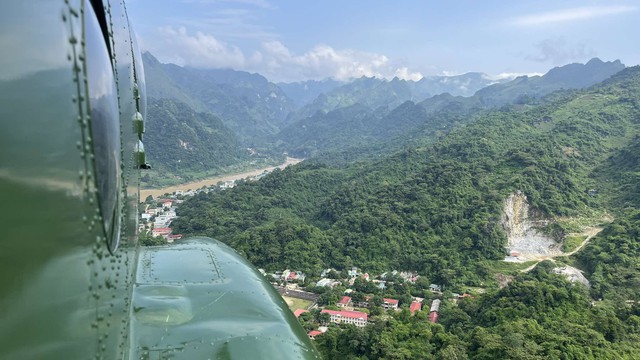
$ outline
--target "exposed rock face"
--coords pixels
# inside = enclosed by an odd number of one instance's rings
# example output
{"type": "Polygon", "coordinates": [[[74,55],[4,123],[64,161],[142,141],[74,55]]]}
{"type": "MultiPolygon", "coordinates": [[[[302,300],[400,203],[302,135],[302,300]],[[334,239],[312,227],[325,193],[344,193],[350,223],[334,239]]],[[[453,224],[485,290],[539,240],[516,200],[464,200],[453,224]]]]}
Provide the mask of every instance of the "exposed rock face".
{"type": "Polygon", "coordinates": [[[549,224],[547,220],[537,219],[530,207],[526,197],[522,192],[518,191],[507,198],[504,203],[502,219],[502,225],[507,234],[508,240],[508,251],[516,257],[521,258],[523,261],[536,256],[551,256],[561,254],[560,245],[537,229],[549,224]]]}
{"type": "Polygon", "coordinates": [[[588,279],[583,275],[582,271],[576,268],[566,265],[562,267],[557,267],[553,269],[553,273],[564,275],[569,281],[574,282],[578,282],[583,284],[588,287],[590,286],[588,279]]]}

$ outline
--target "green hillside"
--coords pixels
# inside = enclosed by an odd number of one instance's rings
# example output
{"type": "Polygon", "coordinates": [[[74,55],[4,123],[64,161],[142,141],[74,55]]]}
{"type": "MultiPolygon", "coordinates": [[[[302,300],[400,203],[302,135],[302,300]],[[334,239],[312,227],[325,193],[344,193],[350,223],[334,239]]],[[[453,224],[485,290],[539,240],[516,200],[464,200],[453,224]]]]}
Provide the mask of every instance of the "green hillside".
{"type": "Polygon", "coordinates": [[[226,168],[249,160],[249,154],[241,145],[235,134],[224,125],[220,119],[207,112],[197,112],[187,105],[183,103],[168,99],[157,100],[151,98],[148,105],[148,119],[144,142],[148,159],[155,170],[147,171],[143,181],[145,185],[158,185],[173,181],[187,181],[205,174],[215,174],[223,172],[226,168]],[[171,179],[174,174],[180,174],[180,178],[171,179]]]}
{"type": "Polygon", "coordinates": [[[287,116],[294,108],[293,103],[277,85],[270,82],[261,75],[227,69],[198,69],[178,66],[173,64],[162,64],[149,53],[144,53],[143,58],[145,70],[148,74],[148,86],[149,96],[153,98],[169,98],[185,103],[197,111],[209,111],[222,120],[226,127],[232,130],[244,145],[252,147],[262,143],[265,136],[276,133],[284,123],[287,116]]]}
{"type": "MultiPolygon", "coordinates": [[[[376,271],[392,268],[416,269],[443,283],[467,283],[483,281],[483,261],[504,256],[504,234],[498,222],[502,201],[510,193],[520,189],[528,196],[532,206],[548,216],[569,216],[586,213],[608,205],[603,200],[614,195],[604,193],[598,197],[589,197],[588,190],[601,184],[591,174],[617,151],[627,145],[637,130],[638,68],[623,71],[609,82],[586,91],[568,93],[564,96],[555,96],[553,102],[535,107],[516,107],[488,113],[472,124],[457,130],[433,146],[405,151],[374,163],[337,170],[325,166],[306,164],[274,174],[264,181],[188,202],[182,209],[182,219],[175,223],[182,233],[203,234],[221,239],[243,252],[259,266],[288,267],[285,255],[290,244],[280,233],[286,230],[295,234],[301,228],[316,238],[304,239],[312,258],[321,260],[324,265],[345,268],[354,264],[376,271]],[[252,199],[245,208],[241,199],[252,199]],[[272,258],[261,256],[266,252],[274,254],[272,258]],[[231,208],[223,205],[230,202],[236,204],[231,208]]],[[[311,271],[319,269],[308,264],[304,268],[311,271]]]]}

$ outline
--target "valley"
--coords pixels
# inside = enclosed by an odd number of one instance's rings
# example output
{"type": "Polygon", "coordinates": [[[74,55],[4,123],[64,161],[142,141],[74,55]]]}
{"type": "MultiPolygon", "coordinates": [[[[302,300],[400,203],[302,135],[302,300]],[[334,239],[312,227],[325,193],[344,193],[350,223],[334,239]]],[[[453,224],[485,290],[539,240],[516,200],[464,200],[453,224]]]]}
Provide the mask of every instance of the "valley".
{"type": "Polygon", "coordinates": [[[221,182],[232,182],[243,179],[254,177],[258,175],[270,172],[276,169],[283,169],[290,165],[294,165],[304,160],[288,157],[283,163],[277,166],[272,166],[244,172],[211,177],[203,179],[198,181],[175,185],[157,189],[149,188],[140,190],[140,198],[145,199],[149,196],[156,198],[166,194],[172,194],[178,191],[183,191],[196,190],[204,187],[208,187],[216,185],[221,182]]]}
{"type": "MultiPolygon", "coordinates": [[[[141,192],[143,198],[215,184],[271,171],[257,181],[240,182],[234,187],[186,198],[177,208],[171,227],[176,234],[209,236],[226,243],[268,274],[289,269],[307,276],[295,286],[317,294],[325,309],[332,310],[344,296],[401,299],[398,311],[383,313],[372,307],[367,327],[329,326],[323,334],[313,333],[316,345],[326,358],[387,358],[398,351],[408,354],[405,358],[437,358],[454,351],[470,358],[558,358],[557,354],[570,353],[577,358],[623,358],[640,353],[640,334],[634,324],[640,317],[635,301],[640,300],[640,260],[638,171],[640,100],[640,68],[594,59],[585,64],[570,64],[553,69],[544,75],[486,85],[471,94],[427,93],[415,83],[362,78],[350,83],[308,83],[304,94],[295,94],[305,87],[272,84],[257,74],[225,72],[206,73],[151,64],[156,74],[164,73],[162,89],[174,99],[153,103],[172,129],[157,138],[160,168],[178,175],[185,166],[194,173],[206,166],[220,167],[258,157],[274,159],[286,151],[291,166],[264,169],[141,192]],[[441,300],[438,321],[431,322],[426,311],[412,315],[408,308],[417,299],[441,300]],[[343,274],[354,268],[361,269],[351,285],[347,279],[335,279],[333,287],[324,287],[327,268],[343,274]],[[412,281],[369,279],[369,275],[395,272],[414,275],[412,281]],[[207,97],[187,95],[206,87],[198,78],[209,78],[207,97]],[[176,104],[177,98],[190,98],[191,110],[176,104]],[[225,148],[208,135],[222,135],[225,148]],[[341,338],[363,342],[357,349],[341,338]],[[193,89],[180,93],[176,89],[193,85],[193,89]],[[436,293],[429,290],[431,284],[443,288],[436,293]],[[380,349],[377,344],[387,341],[388,349],[380,349]],[[194,114],[181,121],[180,113],[194,114]],[[209,155],[199,158],[199,148],[209,155]],[[180,73],[181,81],[170,79],[180,73]]],[[[301,321],[308,331],[315,331],[316,323],[306,318],[301,321]]],[[[293,309],[312,306],[289,301],[293,309]]]]}

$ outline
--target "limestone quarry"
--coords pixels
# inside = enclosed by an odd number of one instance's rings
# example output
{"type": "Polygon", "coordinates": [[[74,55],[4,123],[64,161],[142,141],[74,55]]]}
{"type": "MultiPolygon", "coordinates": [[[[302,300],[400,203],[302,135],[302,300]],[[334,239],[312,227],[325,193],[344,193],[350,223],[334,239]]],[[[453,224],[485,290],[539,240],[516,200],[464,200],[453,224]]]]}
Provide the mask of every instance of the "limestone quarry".
{"type": "Polygon", "coordinates": [[[510,195],[504,202],[503,212],[501,222],[504,229],[507,235],[508,241],[507,249],[510,255],[504,260],[515,262],[523,262],[533,260],[537,260],[543,257],[552,257],[562,254],[561,249],[561,244],[557,243],[551,238],[543,233],[540,229],[549,224],[549,221],[535,214],[530,207],[526,195],[519,191],[510,195]]]}
{"type": "MultiPolygon", "coordinates": [[[[586,236],[584,241],[572,251],[564,253],[561,249],[561,244],[556,242],[551,238],[543,233],[540,229],[549,224],[550,220],[545,219],[530,208],[527,198],[521,191],[512,194],[504,201],[503,212],[501,221],[507,235],[508,240],[507,249],[510,255],[506,257],[504,261],[517,262],[537,261],[534,264],[520,271],[527,272],[536,267],[539,262],[546,260],[555,261],[554,256],[569,256],[582,249],[588,242],[592,238],[602,231],[602,227],[585,227],[580,234],[572,234],[586,236]]],[[[554,273],[564,275],[569,281],[581,283],[589,287],[589,281],[579,269],[566,265],[554,267],[554,273]]],[[[512,279],[506,279],[506,283],[501,282],[501,288],[512,279]]]]}

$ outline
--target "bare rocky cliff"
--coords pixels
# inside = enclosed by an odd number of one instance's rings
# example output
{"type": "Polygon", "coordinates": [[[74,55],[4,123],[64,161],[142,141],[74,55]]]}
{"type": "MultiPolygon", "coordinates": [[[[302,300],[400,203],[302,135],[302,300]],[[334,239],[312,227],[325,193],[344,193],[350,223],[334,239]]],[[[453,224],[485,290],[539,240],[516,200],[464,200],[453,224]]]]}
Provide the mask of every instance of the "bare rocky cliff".
{"type": "Polygon", "coordinates": [[[508,241],[507,247],[510,254],[524,261],[539,256],[551,256],[561,254],[560,245],[540,231],[539,229],[547,225],[548,221],[536,215],[534,211],[530,208],[526,195],[519,191],[510,195],[504,202],[503,212],[501,221],[507,235],[508,241]]]}

